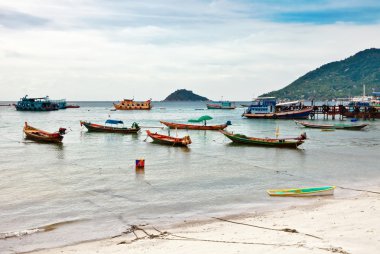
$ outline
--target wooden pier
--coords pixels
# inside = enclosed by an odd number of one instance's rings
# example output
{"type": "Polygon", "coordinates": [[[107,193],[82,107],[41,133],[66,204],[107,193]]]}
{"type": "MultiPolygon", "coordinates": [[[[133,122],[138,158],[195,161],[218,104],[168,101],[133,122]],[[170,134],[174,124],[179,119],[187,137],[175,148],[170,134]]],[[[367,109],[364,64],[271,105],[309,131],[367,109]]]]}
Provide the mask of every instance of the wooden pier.
{"type": "Polygon", "coordinates": [[[313,110],[309,117],[311,119],[319,119],[320,116],[327,121],[330,116],[332,120],[338,119],[342,120],[347,117],[350,118],[356,118],[365,120],[369,120],[380,119],[380,109],[372,106],[366,107],[350,107],[341,105],[333,106],[325,105],[320,106],[311,106],[313,110]]]}

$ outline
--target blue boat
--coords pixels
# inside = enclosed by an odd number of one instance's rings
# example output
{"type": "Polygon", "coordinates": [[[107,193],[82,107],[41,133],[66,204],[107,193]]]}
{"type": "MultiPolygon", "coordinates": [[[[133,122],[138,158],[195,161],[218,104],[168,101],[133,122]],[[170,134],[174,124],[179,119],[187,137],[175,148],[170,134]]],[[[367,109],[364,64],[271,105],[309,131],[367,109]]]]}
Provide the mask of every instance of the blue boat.
{"type": "Polygon", "coordinates": [[[207,108],[210,109],[234,109],[236,108],[235,104],[229,101],[222,101],[218,102],[215,102],[211,104],[207,104],[207,108]]]}
{"type": "Polygon", "coordinates": [[[27,95],[25,96],[19,100],[15,106],[17,111],[50,111],[62,109],[66,108],[66,101],[64,100],[50,100],[48,96],[39,98],[30,98],[29,99],[27,95]]]}
{"type": "Polygon", "coordinates": [[[281,103],[277,103],[276,98],[274,97],[260,97],[255,99],[245,112],[242,115],[243,117],[255,119],[307,119],[312,111],[312,107],[305,107],[301,101],[296,101],[281,103]]]}

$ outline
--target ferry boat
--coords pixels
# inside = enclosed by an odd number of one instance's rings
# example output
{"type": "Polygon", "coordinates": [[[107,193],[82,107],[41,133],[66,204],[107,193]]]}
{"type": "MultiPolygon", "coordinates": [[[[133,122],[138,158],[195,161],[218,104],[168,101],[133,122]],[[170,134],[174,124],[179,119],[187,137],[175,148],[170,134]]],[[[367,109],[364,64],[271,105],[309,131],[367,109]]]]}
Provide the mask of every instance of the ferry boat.
{"type": "Polygon", "coordinates": [[[49,96],[37,98],[30,98],[29,99],[27,95],[22,98],[15,104],[16,110],[21,111],[50,111],[62,109],[66,108],[66,100],[62,99],[63,100],[51,100],[50,101],[49,96]]]}
{"type": "Polygon", "coordinates": [[[124,100],[116,104],[114,102],[114,106],[116,110],[149,110],[152,108],[151,101],[152,100],[142,101],[135,101],[132,99],[124,99],[124,100]]]}
{"type": "Polygon", "coordinates": [[[260,97],[255,99],[254,99],[252,103],[248,108],[242,115],[243,117],[257,119],[307,119],[313,110],[312,107],[305,107],[302,101],[294,101],[281,103],[277,103],[276,98],[274,97],[260,97]]]}
{"type": "Polygon", "coordinates": [[[235,109],[236,107],[234,103],[227,101],[222,101],[218,102],[215,102],[211,104],[207,104],[207,108],[210,109],[235,109]]]}

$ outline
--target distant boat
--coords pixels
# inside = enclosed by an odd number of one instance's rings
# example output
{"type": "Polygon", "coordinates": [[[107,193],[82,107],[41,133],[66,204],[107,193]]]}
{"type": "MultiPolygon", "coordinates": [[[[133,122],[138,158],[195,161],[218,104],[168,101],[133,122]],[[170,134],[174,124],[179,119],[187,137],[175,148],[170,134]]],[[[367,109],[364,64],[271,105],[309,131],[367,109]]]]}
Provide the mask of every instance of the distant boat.
{"type": "Polygon", "coordinates": [[[66,100],[62,99],[63,100],[51,100],[50,101],[49,96],[37,98],[28,98],[27,95],[25,96],[19,100],[15,106],[17,111],[51,111],[55,110],[64,109],[66,106],[66,100]]]}
{"type": "Polygon", "coordinates": [[[234,134],[229,132],[223,131],[219,131],[223,134],[228,138],[235,143],[250,145],[262,146],[277,147],[281,147],[296,148],[300,145],[304,143],[304,141],[306,138],[306,134],[303,134],[298,137],[294,138],[265,138],[249,137],[245,135],[239,134],[234,134]]]}
{"type": "Polygon", "coordinates": [[[189,136],[185,136],[182,138],[178,138],[164,135],[155,133],[151,133],[148,129],[147,131],[146,130],[147,134],[151,139],[152,137],[153,142],[166,145],[179,146],[186,146],[192,143],[192,142],[189,136]]]}
{"type": "Polygon", "coordinates": [[[301,101],[295,101],[282,103],[278,103],[274,97],[260,97],[255,99],[245,112],[242,115],[243,117],[255,119],[307,119],[313,110],[311,107],[305,107],[301,101]]]}
{"type": "Polygon", "coordinates": [[[273,189],[267,190],[267,193],[271,196],[279,196],[296,197],[317,196],[333,195],[334,193],[335,186],[324,186],[322,187],[304,188],[284,189],[273,189]]]}
{"type": "Polygon", "coordinates": [[[172,129],[178,129],[197,130],[221,130],[225,129],[228,125],[232,125],[230,121],[228,121],[224,124],[218,125],[207,125],[207,121],[213,119],[213,118],[207,115],[203,116],[202,116],[197,119],[190,119],[189,122],[192,122],[197,123],[195,122],[202,123],[203,121],[203,125],[187,124],[175,123],[163,121],[159,121],[163,124],[167,126],[172,129]]]}
{"type": "Polygon", "coordinates": [[[33,140],[39,142],[54,143],[58,143],[62,142],[63,138],[63,136],[66,132],[66,128],[59,128],[59,131],[54,133],[50,133],[33,127],[27,124],[29,123],[25,122],[25,125],[23,130],[25,134],[27,139],[33,140]]]}
{"type": "Polygon", "coordinates": [[[78,105],[66,105],[65,109],[66,108],[80,108],[80,106],[78,105]]]}
{"type": "Polygon", "coordinates": [[[114,106],[116,110],[149,110],[152,108],[151,101],[152,100],[142,101],[135,101],[132,99],[124,99],[124,100],[120,102],[117,104],[114,103],[114,106]]]}
{"type": "Polygon", "coordinates": [[[100,132],[115,133],[130,134],[137,133],[140,129],[139,125],[138,124],[134,122],[131,127],[132,128],[120,127],[116,126],[122,124],[123,126],[123,121],[117,120],[113,120],[109,119],[105,121],[105,124],[109,124],[114,126],[112,126],[102,125],[90,123],[91,122],[80,121],[81,126],[83,125],[87,128],[89,132],[100,132]]]}
{"type": "Polygon", "coordinates": [[[207,104],[207,109],[235,109],[236,107],[234,103],[227,101],[221,101],[219,102],[215,102],[211,104],[207,104]]]}
{"type": "Polygon", "coordinates": [[[315,124],[307,122],[295,121],[296,123],[308,128],[328,129],[334,129],[353,130],[360,130],[365,127],[369,125],[367,124],[315,124]]]}

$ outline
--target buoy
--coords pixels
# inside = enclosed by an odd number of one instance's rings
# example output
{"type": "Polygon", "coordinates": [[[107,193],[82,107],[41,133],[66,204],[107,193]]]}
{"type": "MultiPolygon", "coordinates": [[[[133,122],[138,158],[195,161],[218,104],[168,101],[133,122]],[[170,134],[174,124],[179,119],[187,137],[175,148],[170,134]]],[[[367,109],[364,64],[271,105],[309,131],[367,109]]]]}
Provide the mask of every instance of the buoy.
{"type": "Polygon", "coordinates": [[[145,159],[136,159],[135,163],[136,167],[136,168],[143,169],[145,166],[145,159]]]}

